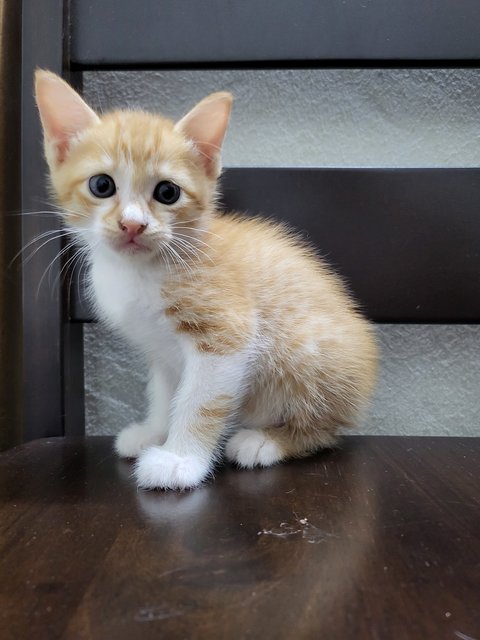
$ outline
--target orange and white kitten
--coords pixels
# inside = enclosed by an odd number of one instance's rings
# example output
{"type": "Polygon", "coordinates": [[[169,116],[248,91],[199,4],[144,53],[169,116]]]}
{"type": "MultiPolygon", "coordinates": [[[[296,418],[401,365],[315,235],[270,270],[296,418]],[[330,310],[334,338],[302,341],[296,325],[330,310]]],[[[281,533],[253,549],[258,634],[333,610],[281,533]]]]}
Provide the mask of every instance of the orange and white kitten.
{"type": "Polygon", "coordinates": [[[67,225],[90,253],[92,294],[98,313],[142,351],[150,363],[149,409],[146,421],[123,428],[114,444],[120,457],[138,458],[134,471],[140,487],[185,489],[198,485],[209,475],[224,446],[228,459],[243,467],[267,466],[334,444],[339,427],[351,424],[367,401],[374,382],[377,354],[371,325],[361,317],[339,279],[319,260],[314,251],[282,226],[269,221],[235,215],[220,215],[215,207],[217,182],[220,172],[220,151],[229,119],[232,97],[227,93],[214,93],[203,100],[176,124],[161,116],[138,111],[116,111],[99,117],[67,83],[49,71],[36,72],[36,96],[43,127],[51,181],[67,225]]]}

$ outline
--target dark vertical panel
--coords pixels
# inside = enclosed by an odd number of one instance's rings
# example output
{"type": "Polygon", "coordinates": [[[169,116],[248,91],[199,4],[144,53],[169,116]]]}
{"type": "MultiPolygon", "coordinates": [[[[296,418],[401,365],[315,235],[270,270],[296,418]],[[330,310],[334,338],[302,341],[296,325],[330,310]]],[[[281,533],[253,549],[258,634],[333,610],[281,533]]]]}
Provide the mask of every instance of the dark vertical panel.
{"type": "MultiPolygon", "coordinates": [[[[59,290],[49,286],[46,277],[39,289],[39,283],[45,270],[54,259],[61,247],[60,240],[52,240],[40,249],[23,268],[23,339],[24,343],[23,374],[24,378],[23,401],[24,416],[22,437],[26,440],[39,437],[63,434],[62,379],[62,312],[59,290]]],[[[43,159],[40,126],[33,95],[33,74],[36,67],[42,67],[61,73],[63,60],[63,37],[64,15],[62,0],[51,0],[41,4],[36,0],[23,0],[22,51],[22,161],[21,168],[22,190],[22,207],[24,211],[46,210],[47,194],[45,186],[46,165],[43,159]]],[[[59,225],[55,216],[23,216],[22,242],[24,246],[41,233],[58,229],[59,225]]],[[[52,283],[59,271],[59,263],[55,261],[52,268],[52,283]]],[[[32,248],[39,246],[40,242],[32,244],[32,248]]]]}
{"type": "Polygon", "coordinates": [[[20,270],[9,265],[20,243],[21,227],[21,217],[15,214],[20,208],[20,108],[21,82],[18,73],[18,63],[21,53],[21,4],[14,0],[3,0],[0,4],[0,93],[2,107],[0,111],[0,450],[19,442],[21,438],[21,375],[22,371],[21,342],[21,310],[20,295],[21,291],[20,270]]]}
{"type": "MultiPolygon", "coordinates": [[[[63,397],[64,405],[64,433],[68,436],[80,436],[85,434],[85,404],[84,371],[83,323],[72,323],[70,315],[71,297],[76,289],[77,276],[78,272],[72,267],[73,271],[68,270],[63,296],[65,321],[63,339],[64,361],[63,397]]],[[[83,89],[82,74],[78,72],[68,73],[67,78],[71,85],[81,94],[83,89]]],[[[69,252],[66,258],[67,262],[73,255],[69,252]]],[[[77,261],[73,260],[73,265],[77,261]]]]}
{"type": "Polygon", "coordinates": [[[70,436],[74,436],[84,435],[85,423],[84,382],[83,331],[83,324],[69,322],[65,325],[64,332],[64,426],[65,435],[70,436]]]}

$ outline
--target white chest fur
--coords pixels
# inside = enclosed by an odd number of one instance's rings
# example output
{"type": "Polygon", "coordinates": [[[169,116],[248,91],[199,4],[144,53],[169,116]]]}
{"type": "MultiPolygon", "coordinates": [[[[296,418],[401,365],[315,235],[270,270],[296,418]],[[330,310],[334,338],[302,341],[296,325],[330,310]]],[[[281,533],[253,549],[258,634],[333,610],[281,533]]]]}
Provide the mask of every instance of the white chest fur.
{"type": "Polygon", "coordinates": [[[180,375],[183,365],[183,356],[179,338],[171,322],[165,315],[164,310],[166,306],[161,294],[163,275],[162,271],[158,268],[109,255],[98,254],[93,256],[92,273],[92,281],[95,300],[100,315],[104,319],[145,354],[148,359],[163,363],[174,373],[180,375]]]}

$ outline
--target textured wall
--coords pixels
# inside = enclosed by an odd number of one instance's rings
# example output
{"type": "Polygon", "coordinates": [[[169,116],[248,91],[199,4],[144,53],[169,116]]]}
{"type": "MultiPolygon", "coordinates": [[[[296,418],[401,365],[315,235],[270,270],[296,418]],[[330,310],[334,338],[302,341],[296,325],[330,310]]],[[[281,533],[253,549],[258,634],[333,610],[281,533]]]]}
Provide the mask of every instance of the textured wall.
{"type": "MultiPolygon", "coordinates": [[[[480,326],[404,325],[378,325],[378,336],[382,353],[382,366],[379,384],[373,403],[357,432],[374,434],[447,435],[480,435],[480,326]]],[[[131,421],[140,419],[144,410],[145,369],[138,355],[99,325],[87,325],[85,329],[87,413],[87,433],[92,434],[113,434],[131,421]]]]}
{"type": "MultiPolygon", "coordinates": [[[[480,162],[480,70],[386,70],[213,71],[85,73],[83,89],[88,100],[98,109],[128,106],[156,109],[176,119],[207,93],[221,89],[231,90],[236,95],[236,105],[224,155],[224,165],[329,166],[478,166],[480,162]]],[[[480,327],[456,326],[385,325],[377,328],[382,349],[382,368],[379,386],[372,406],[359,431],[364,433],[480,435],[480,327]]],[[[136,355],[99,325],[87,325],[85,333],[87,410],[87,430],[90,434],[113,433],[142,414],[145,373],[136,355]]]]}
{"type": "Polygon", "coordinates": [[[224,155],[224,165],[343,166],[411,167],[418,166],[478,166],[480,162],[480,69],[361,70],[226,70],[220,71],[118,72],[85,73],[84,93],[96,108],[135,106],[158,110],[176,120],[207,93],[225,88],[235,95],[236,103],[224,155]]]}

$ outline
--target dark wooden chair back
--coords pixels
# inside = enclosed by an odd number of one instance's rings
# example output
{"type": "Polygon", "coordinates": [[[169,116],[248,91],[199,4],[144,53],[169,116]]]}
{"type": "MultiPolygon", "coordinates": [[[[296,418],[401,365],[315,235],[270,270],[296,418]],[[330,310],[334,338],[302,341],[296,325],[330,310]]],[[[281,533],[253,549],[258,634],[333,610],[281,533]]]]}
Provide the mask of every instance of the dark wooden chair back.
{"type": "MultiPolygon", "coordinates": [[[[35,66],[45,67],[62,74],[81,89],[84,70],[268,68],[478,66],[480,58],[480,4],[475,0],[395,0],[385,3],[302,0],[222,0],[140,0],[134,3],[127,0],[51,0],[40,8],[35,0],[23,0],[22,123],[22,206],[24,210],[45,209],[45,165],[42,158],[40,130],[32,95],[32,77],[35,66]]],[[[223,178],[225,208],[271,213],[308,231],[310,237],[348,281],[367,313],[378,322],[476,323],[480,318],[480,169],[372,169],[270,168],[227,168],[223,178]]],[[[23,268],[24,412],[24,438],[83,433],[83,323],[93,320],[79,290],[68,296],[65,290],[37,289],[40,276],[61,247],[61,240],[52,242],[23,268]]],[[[23,222],[23,244],[42,232],[59,228],[55,215],[44,217],[26,216],[23,222]]],[[[55,261],[52,278],[59,276],[62,265],[55,261]]]]}

